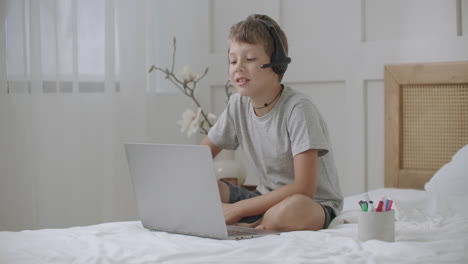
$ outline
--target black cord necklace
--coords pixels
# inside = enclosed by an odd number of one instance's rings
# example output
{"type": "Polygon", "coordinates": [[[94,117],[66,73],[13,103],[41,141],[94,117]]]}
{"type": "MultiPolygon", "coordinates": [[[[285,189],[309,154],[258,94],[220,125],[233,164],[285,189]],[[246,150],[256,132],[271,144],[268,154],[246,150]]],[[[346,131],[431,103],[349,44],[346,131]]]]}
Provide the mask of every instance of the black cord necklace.
{"type": "Polygon", "coordinates": [[[259,107],[256,107],[252,105],[255,110],[257,110],[265,108],[272,104],[281,94],[283,90],[283,86],[281,86],[281,88],[279,92],[276,96],[271,102],[267,103],[266,102],[263,106],[259,107]]]}

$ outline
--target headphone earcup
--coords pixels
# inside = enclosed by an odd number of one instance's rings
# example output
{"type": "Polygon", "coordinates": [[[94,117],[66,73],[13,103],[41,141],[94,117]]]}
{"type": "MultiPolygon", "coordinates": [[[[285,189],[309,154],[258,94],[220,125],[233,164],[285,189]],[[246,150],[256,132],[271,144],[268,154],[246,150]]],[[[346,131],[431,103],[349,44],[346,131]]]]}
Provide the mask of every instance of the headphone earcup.
{"type": "Polygon", "coordinates": [[[274,65],[272,67],[273,71],[279,75],[283,75],[286,71],[288,67],[288,65],[291,61],[291,60],[284,52],[282,48],[280,49],[275,49],[274,53],[272,55],[271,59],[274,65]]]}
{"type": "Polygon", "coordinates": [[[265,20],[258,20],[261,22],[267,27],[273,39],[274,43],[274,50],[272,55],[270,64],[274,72],[278,74],[278,75],[282,75],[286,72],[288,65],[291,61],[291,58],[287,56],[280,38],[274,26],[269,22],[265,20]]]}
{"type": "Polygon", "coordinates": [[[273,66],[272,68],[274,72],[278,74],[279,75],[283,75],[286,71],[288,66],[287,64],[283,64],[281,65],[273,66]]]}

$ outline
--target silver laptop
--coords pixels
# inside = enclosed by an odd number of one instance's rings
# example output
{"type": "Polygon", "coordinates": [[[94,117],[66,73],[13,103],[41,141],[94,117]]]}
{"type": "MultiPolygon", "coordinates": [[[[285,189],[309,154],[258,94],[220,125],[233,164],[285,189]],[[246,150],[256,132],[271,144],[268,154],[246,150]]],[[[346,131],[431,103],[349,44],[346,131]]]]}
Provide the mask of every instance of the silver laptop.
{"type": "Polygon", "coordinates": [[[190,145],[133,144],[125,144],[125,148],[137,203],[138,213],[143,226],[147,229],[181,234],[220,239],[239,239],[252,238],[272,234],[279,234],[274,232],[235,226],[226,226],[216,179],[214,172],[211,152],[208,146],[190,145]]]}

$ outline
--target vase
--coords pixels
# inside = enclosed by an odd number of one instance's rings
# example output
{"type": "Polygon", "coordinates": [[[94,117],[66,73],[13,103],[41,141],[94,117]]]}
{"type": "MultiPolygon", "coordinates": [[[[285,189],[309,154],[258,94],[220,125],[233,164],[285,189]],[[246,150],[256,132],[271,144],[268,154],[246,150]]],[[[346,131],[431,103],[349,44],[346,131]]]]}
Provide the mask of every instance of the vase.
{"type": "Polygon", "coordinates": [[[246,177],[246,170],[244,166],[240,162],[235,159],[235,150],[224,150],[219,154],[214,161],[214,168],[217,179],[227,181],[237,185],[241,185],[244,184],[246,177]]]}

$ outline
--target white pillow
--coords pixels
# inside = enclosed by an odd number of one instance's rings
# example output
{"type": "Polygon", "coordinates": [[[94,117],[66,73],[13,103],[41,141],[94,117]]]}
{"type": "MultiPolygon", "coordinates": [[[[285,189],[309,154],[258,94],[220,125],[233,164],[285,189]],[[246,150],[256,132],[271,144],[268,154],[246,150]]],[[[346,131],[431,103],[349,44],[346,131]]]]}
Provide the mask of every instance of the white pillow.
{"type": "Polygon", "coordinates": [[[463,196],[468,197],[468,145],[466,145],[458,151],[452,158],[450,162],[446,164],[440,169],[435,174],[431,179],[425,186],[425,190],[429,193],[435,193],[439,196],[463,196]]]}
{"type": "Polygon", "coordinates": [[[468,145],[464,145],[452,158],[453,159],[436,172],[429,182],[425,184],[425,189],[428,195],[428,209],[430,214],[437,215],[464,215],[468,214],[468,210],[460,210],[460,208],[464,208],[468,202],[468,145]]]}

